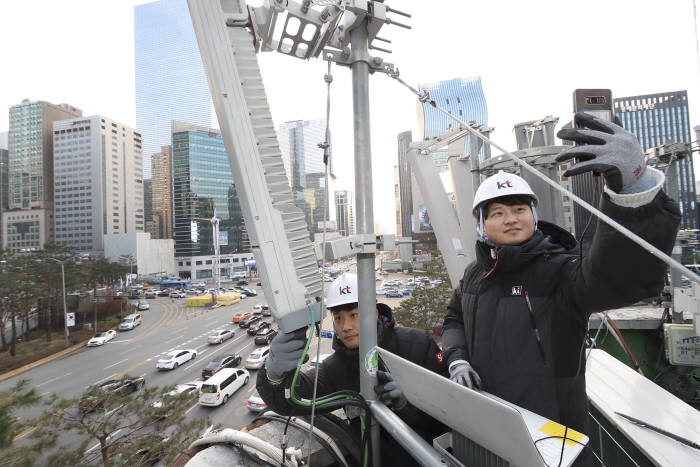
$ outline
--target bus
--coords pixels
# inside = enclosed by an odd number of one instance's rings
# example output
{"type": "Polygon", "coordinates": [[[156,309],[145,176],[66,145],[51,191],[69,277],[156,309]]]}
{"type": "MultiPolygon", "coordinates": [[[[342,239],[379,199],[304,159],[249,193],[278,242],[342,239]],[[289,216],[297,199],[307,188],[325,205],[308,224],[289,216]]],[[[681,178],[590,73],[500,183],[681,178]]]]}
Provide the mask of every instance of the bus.
{"type": "Polygon", "coordinates": [[[186,280],[165,280],[160,283],[160,290],[171,289],[186,289],[191,288],[191,282],[186,280]]]}

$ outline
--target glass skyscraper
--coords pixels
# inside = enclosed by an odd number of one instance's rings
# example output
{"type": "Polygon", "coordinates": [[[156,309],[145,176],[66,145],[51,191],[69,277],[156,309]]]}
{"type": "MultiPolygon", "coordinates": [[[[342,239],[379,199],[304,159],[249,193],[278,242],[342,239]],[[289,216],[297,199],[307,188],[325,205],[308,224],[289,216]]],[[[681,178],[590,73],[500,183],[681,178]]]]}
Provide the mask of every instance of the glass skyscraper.
{"type": "Polygon", "coordinates": [[[161,147],[170,144],[172,119],[206,127],[217,126],[212,124],[211,102],[207,79],[201,59],[186,0],[160,0],[134,7],[135,71],[136,125],[143,134],[143,149],[145,178],[150,178],[150,155],[159,152],[161,147]]]}
{"type": "MultiPolygon", "coordinates": [[[[488,118],[487,107],[481,83],[480,77],[471,78],[457,78],[449,80],[419,84],[419,90],[428,92],[430,97],[436,104],[461,120],[467,123],[473,121],[481,125],[487,125],[488,118]]],[[[437,110],[428,103],[418,103],[417,109],[421,139],[431,139],[442,135],[450,129],[456,126],[456,122],[437,110]]],[[[447,148],[433,152],[433,160],[441,172],[447,170],[447,148]]],[[[465,138],[466,145],[469,138],[465,138]]]]}
{"type": "MultiPolygon", "coordinates": [[[[626,97],[614,99],[614,107],[615,115],[620,118],[623,127],[637,136],[644,151],[670,143],[688,143],[692,141],[690,128],[687,90],[626,97]]],[[[680,228],[685,229],[697,228],[695,181],[692,157],[683,157],[668,169],[676,172],[672,174],[667,173],[667,183],[677,180],[677,187],[666,187],[668,193],[678,193],[678,201],[682,216],[680,228]]]]}
{"type": "Polygon", "coordinates": [[[219,221],[219,237],[220,255],[250,251],[245,232],[245,227],[223,140],[220,131],[172,121],[173,198],[175,254],[177,258],[214,255],[211,219],[215,213],[219,221]]]}

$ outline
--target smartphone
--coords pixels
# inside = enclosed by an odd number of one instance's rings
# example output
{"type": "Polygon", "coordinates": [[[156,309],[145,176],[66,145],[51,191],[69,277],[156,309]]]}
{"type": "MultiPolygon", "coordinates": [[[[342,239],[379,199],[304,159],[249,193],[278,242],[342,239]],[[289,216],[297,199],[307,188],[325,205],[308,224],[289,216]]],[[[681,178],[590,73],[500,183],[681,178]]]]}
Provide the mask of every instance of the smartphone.
{"type": "MultiPolygon", "coordinates": [[[[584,112],[589,113],[599,118],[614,122],[614,115],[612,93],[610,89],[576,89],[573,94],[574,108],[574,112],[584,112]]],[[[578,126],[574,118],[574,126],[578,126]]]]}

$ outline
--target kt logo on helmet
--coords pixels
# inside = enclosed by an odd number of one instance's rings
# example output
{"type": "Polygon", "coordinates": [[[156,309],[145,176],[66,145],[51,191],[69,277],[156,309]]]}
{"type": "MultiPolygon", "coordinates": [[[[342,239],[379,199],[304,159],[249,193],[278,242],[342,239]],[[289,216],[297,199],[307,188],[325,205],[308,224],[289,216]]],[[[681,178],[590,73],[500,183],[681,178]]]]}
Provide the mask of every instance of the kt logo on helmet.
{"type": "Polygon", "coordinates": [[[497,182],[497,187],[498,189],[505,188],[512,188],[511,182],[510,181],[506,181],[502,183],[501,182],[497,182]]]}
{"type": "Polygon", "coordinates": [[[339,288],[339,292],[341,295],[346,294],[350,294],[350,286],[344,286],[346,287],[341,287],[339,288]]]}

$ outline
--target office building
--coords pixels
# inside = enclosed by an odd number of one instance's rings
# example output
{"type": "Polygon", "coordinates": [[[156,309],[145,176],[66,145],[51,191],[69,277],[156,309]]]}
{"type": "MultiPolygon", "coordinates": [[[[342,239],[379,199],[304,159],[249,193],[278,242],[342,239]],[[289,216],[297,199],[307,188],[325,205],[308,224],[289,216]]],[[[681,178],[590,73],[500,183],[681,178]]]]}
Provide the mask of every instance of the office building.
{"type": "Polygon", "coordinates": [[[152,217],[155,235],[152,232],[152,238],[160,239],[173,238],[172,195],[172,158],[170,146],[163,146],[159,153],[152,154],[151,158],[152,206],[152,217]]]}
{"type": "Polygon", "coordinates": [[[173,234],[178,275],[182,278],[205,279],[214,277],[212,268],[214,251],[213,228],[211,221],[215,214],[219,222],[218,242],[220,251],[221,274],[228,274],[234,267],[243,265],[242,258],[251,258],[240,206],[222,137],[219,130],[178,122],[172,122],[173,215],[174,219],[173,234]]]}
{"type": "Polygon", "coordinates": [[[412,139],[412,133],[409,131],[400,133],[397,137],[398,151],[398,163],[397,167],[398,175],[398,194],[394,196],[399,199],[394,203],[399,204],[399,209],[397,215],[397,223],[401,222],[397,227],[396,236],[410,237],[413,231],[412,226],[413,204],[412,196],[413,190],[413,179],[411,166],[407,156],[407,152],[412,139]]]}
{"type": "MultiPolygon", "coordinates": [[[[487,125],[488,121],[487,107],[479,76],[471,78],[460,78],[419,84],[419,90],[428,92],[432,101],[462,121],[467,123],[473,121],[481,125],[487,125]]],[[[458,126],[455,121],[434,108],[430,103],[423,103],[419,102],[417,106],[418,122],[422,140],[431,139],[442,135],[451,128],[458,126]]],[[[448,170],[447,159],[447,147],[433,152],[433,159],[440,171],[448,170]]],[[[483,160],[483,150],[479,157],[483,160]]],[[[465,139],[465,146],[469,140],[465,139]]]]}
{"type": "Polygon", "coordinates": [[[170,144],[170,121],[176,120],[206,127],[217,126],[212,124],[212,108],[207,79],[201,59],[186,0],[161,0],[134,7],[135,86],[136,125],[142,133],[144,142],[143,153],[145,157],[145,178],[151,178],[149,156],[159,151],[159,147],[170,144]]]}
{"type": "Polygon", "coordinates": [[[145,231],[151,235],[151,238],[154,238],[155,227],[153,222],[152,211],[152,186],[151,179],[144,179],[143,183],[144,199],[144,209],[145,231]]]}
{"type": "Polygon", "coordinates": [[[56,243],[77,251],[99,255],[104,255],[104,236],[108,234],[119,234],[145,231],[141,134],[136,130],[103,116],[96,116],[56,121],[53,126],[54,148],[54,186],[56,243]]]}
{"type": "Polygon", "coordinates": [[[3,149],[8,150],[8,142],[9,132],[0,132],[0,149],[3,149]]]}
{"type": "Polygon", "coordinates": [[[0,235],[2,235],[2,215],[8,208],[8,168],[9,152],[7,147],[0,147],[0,235]]]}
{"type": "MultiPolygon", "coordinates": [[[[325,141],[325,119],[318,120],[294,121],[286,122],[278,127],[277,133],[284,166],[288,176],[295,204],[305,213],[307,224],[311,239],[314,233],[319,232],[319,226],[328,219],[329,210],[325,200],[326,182],[325,176],[324,151],[317,145],[325,141]]],[[[329,175],[333,176],[332,156],[329,161],[329,175]]]]}
{"type": "Polygon", "coordinates": [[[31,251],[41,249],[45,243],[55,240],[54,231],[54,150],[53,125],[55,121],[83,116],[81,110],[67,104],[56,105],[48,102],[40,101],[33,102],[25,99],[22,103],[11,107],[9,113],[8,158],[8,210],[2,214],[2,247],[14,252],[31,251]]]}
{"type": "MultiPolygon", "coordinates": [[[[688,143],[692,141],[690,128],[687,90],[625,97],[614,99],[614,107],[615,115],[622,121],[622,126],[636,135],[640,141],[643,151],[672,143],[688,143]]],[[[682,217],[680,229],[698,229],[696,209],[695,181],[692,157],[682,157],[668,169],[667,174],[666,192],[677,194],[682,217]]]]}
{"type": "Polygon", "coordinates": [[[338,233],[342,236],[355,235],[354,202],[353,192],[349,190],[334,191],[336,219],[336,225],[338,233]]]}

